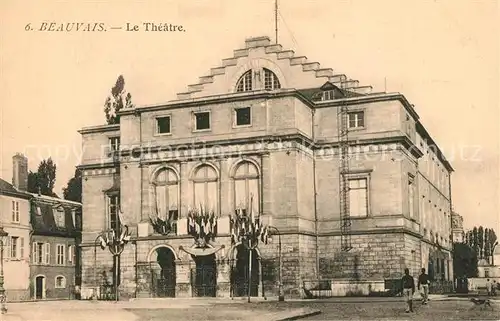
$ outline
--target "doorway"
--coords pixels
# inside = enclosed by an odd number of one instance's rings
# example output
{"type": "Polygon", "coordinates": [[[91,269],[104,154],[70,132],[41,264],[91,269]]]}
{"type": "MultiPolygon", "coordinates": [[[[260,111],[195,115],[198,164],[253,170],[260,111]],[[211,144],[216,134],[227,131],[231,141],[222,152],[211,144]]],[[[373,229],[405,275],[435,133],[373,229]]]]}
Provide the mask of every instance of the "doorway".
{"type": "Polygon", "coordinates": [[[237,252],[236,261],[232,271],[232,281],[233,295],[236,297],[247,296],[249,293],[249,286],[250,288],[250,296],[258,296],[258,290],[260,274],[258,255],[257,251],[253,248],[252,252],[251,271],[251,277],[249,271],[249,250],[245,246],[241,244],[235,248],[237,252]]]}
{"type": "MultiPolygon", "coordinates": [[[[155,292],[156,297],[175,297],[176,283],[176,273],[175,256],[171,249],[166,247],[161,247],[155,250],[157,255],[156,263],[152,262],[152,264],[156,264],[160,267],[159,276],[157,279],[153,278],[153,285],[155,292]]],[[[152,269],[152,273],[154,272],[152,269]]]]}
{"type": "Polygon", "coordinates": [[[215,254],[210,255],[202,256],[194,256],[193,258],[195,262],[196,267],[191,270],[191,281],[193,292],[194,297],[216,297],[217,271],[215,254]]]}
{"type": "Polygon", "coordinates": [[[39,300],[40,299],[44,299],[45,297],[45,292],[46,280],[45,276],[37,276],[35,279],[35,299],[39,300]]]}

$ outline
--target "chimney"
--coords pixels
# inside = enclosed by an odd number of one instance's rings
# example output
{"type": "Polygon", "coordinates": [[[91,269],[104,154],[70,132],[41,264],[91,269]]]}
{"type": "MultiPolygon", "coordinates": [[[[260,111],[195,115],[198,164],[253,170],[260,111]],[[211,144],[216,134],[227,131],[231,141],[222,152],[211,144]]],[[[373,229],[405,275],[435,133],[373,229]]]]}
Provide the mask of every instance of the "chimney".
{"type": "Polygon", "coordinates": [[[27,191],[28,183],[28,161],[27,157],[22,154],[18,153],[13,156],[13,174],[12,183],[14,187],[21,191],[27,191]]]}

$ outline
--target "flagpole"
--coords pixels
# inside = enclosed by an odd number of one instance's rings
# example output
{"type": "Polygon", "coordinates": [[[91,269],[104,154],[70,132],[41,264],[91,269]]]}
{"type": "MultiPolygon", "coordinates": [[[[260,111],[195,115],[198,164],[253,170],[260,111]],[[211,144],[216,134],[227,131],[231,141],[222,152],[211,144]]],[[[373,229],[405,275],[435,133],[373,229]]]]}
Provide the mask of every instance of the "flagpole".
{"type": "Polygon", "coordinates": [[[248,236],[247,238],[248,242],[249,253],[248,280],[248,302],[252,301],[251,300],[252,276],[252,248],[253,250],[252,238],[254,218],[253,209],[252,202],[253,204],[253,195],[250,195],[250,202],[249,206],[250,210],[250,222],[248,232],[247,230],[248,236]]]}

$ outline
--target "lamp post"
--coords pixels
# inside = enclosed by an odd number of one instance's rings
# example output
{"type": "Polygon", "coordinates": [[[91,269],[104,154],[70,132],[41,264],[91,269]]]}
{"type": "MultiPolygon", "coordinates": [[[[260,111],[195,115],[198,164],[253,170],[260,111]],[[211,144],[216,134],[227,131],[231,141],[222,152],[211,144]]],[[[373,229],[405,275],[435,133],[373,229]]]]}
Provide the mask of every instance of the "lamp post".
{"type": "Polygon", "coordinates": [[[115,295],[115,301],[119,301],[118,294],[119,296],[118,286],[119,264],[120,256],[124,249],[126,244],[130,241],[130,235],[128,231],[128,228],[125,224],[123,232],[119,236],[119,228],[107,230],[98,236],[101,242],[101,248],[103,249],[107,247],[113,257],[114,267],[113,275],[114,275],[113,281],[114,285],[115,295]]]}
{"type": "Polygon", "coordinates": [[[6,303],[6,298],[4,286],[4,270],[3,266],[4,250],[4,245],[6,242],[8,236],[8,232],[4,231],[3,227],[0,227],[0,281],[0,292],[1,314],[5,314],[7,312],[6,303]]]}
{"type": "Polygon", "coordinates": [[[278,301],[285,301],[283,292],[282,283],[282,251],[281,234],[279,230],[276,227],[272,226],[268,226],[267,228],[275,231],[278,237],[279,264],[278,285],[279,292],[278,301]]]}

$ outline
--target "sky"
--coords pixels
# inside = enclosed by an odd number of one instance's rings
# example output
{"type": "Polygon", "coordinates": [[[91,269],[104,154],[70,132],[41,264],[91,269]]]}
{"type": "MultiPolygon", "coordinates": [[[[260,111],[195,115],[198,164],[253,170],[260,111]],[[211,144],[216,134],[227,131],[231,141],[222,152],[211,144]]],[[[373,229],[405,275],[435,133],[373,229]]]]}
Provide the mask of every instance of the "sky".
{"type": "MultiPolygon", "coordinates": [[[[103,104],[118,75],[122,74],[136,106],[170,101],[214,67],[220,66],[222,59],[232,57],[234,49],[243,48],[245,38],[266,35],[274,39],[274,0],[99,1],[59,1],[47,0],[38,6],[31,1],[1,0],[0,5],[0,152],[0,177],[8,181],[12,178],[12,155],[19,151],[28,156],[30,169],[35,170],[41,160],[51,156],[57,165],[56,192],[62,196],[62,189],[73,175],[81,154],[81,136],[76,132],[83,127],[105,123],[103,104]],[[67,23],[75,22],[104,23],[108,32],[55,32],[25,31],[26,27],[38,28],[44,22],[67,23]],[[143,22],[169,23],[184,26],[185,32],[145,32],[142,27],[143,22]],[[109,27],[125,27],[127,23],[141,25],[141,31],[110,30],[109,27]]],[[[492,0],[404,0],[342,0],[280,0],[278,13],[279,42],[285,48],[344,74],[365,84],[371,84],[375,91],[402,92],[414,106],[422,122],[448,158],[455,170],[452,176],[452,199],[455,210],[463,216],[465,228],[480,225],[494,228],[500,236],[499,159],[500,142],[499,117],[499,22],[497,2],[492,0]]]]}

